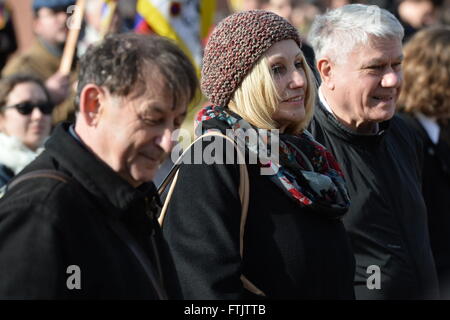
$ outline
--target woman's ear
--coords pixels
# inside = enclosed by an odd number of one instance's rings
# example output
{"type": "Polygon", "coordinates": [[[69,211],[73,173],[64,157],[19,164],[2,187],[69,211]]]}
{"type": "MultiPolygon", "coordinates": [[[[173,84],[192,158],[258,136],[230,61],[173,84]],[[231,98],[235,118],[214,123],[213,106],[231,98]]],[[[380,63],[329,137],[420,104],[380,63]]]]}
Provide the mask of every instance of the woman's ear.
{"type": "Polygon", "coordinates": [[[82,90],[80,94],[79,110],[79,116],[83,118],[86,124],[90,126],[97,126],[99,119],[102,109],[101,99],[102,100],[105,93],[104,89],[94,84],[87,84],[82,90]]]}
{"type": "Polygon", "coordinates": [[[334,67],[330,59],[326,58],[322,58],[317,61],[317,68],[320,74],[322,81],[323,84],[330,90],[334,90],[335,85],[333,79],[334,71],[333,69],[334,67]]]}

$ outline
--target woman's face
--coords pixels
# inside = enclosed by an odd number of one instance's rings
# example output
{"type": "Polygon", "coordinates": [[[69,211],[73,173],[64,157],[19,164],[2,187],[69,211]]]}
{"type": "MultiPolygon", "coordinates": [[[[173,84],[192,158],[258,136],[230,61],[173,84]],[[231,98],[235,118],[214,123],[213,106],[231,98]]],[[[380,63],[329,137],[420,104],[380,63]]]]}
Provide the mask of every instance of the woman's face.
{"type": "Polygon", "coordinates": [[[51,126],[51,114],[43,114],[39,108],[34,107],[29,114],[22,114],[14,107],[9,107],[25,102],[30,102],[33,106],[41,104],[49,104],[44,91],[39,85],[33,82],[24,82],[16,85],[8,95],[7,102],[0,114],[0,130],[7,135],[16,137],[20,139],[22,143],[32,150],[36,150],[43,142],[46,137],[50,134],[51,126]]]}
{"type": "Polygon", "coordinates": [[[307,85],[307,81],[303,63],[303,55],[300,49],[294,40],[284,40],[274,44],[266,53],[269,65],[275,81],[276,88],[281,100],[272,117],[279,125],[279,129],[283,132],[289,125],[302,121],[305,117],[306,112],[305,107],[305,100],[307,85]]]}

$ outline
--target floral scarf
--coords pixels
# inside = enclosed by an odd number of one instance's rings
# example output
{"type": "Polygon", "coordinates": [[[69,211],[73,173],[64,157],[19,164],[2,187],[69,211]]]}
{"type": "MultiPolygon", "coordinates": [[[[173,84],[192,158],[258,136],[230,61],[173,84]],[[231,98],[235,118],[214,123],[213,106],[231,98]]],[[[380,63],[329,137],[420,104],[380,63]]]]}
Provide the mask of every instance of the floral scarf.
{"type": "MultiPolygon", "coordinates": [[[[250,144],[247,139],[243,143],[248,154],[266,154],[270,148],[272,139],[278,139],[278,162],[270,158],[266,161],[258,161],[258,165],[272,173],[266,176],[299,205],[332,218],[340,218],[348,210],[350,202],[343,175],[334,157],[306,131],[298,135],[274,134],[274,131],[267,130],[267,139],[262,135],[258,136],[258,144],[250,144]]],[[[259,130],[228,109],[218,106],[209,106],[202,109],[198,114],[196,120],[196,135],[199,136],[209,131],[218,129],[223,132],[227,130],[246,132],[248,129],[259,130]]]]}

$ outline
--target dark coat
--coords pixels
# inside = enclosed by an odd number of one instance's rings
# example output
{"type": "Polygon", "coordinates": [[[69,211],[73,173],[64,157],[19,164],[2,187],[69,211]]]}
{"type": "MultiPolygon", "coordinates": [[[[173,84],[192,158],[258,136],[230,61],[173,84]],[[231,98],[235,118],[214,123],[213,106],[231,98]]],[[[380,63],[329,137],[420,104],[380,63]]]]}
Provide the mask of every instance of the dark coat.
{"type": "Polygon", "coordinates": [[[423,153],[424,158],[422,178],[423,184],[422,190],[428,211],[428,224],[430,235],[431,245],[435,260],[441,292],[441,298],[450,299],[450,146],[443,136],[445,130],[441,130],[441,134],[438,143],[434,144],[423,127],[417,119],[410,114],[401,114],[401,116],[410,127],[414,129],[417,135],[422,141],[424,146],[423,153]]]}
{"type": "Polygon", "coordinates": [[[10,189],[0,202],[0,299],[52,299],[57,298],[70,299],[74,298],[91,299],[157,299],[155,288],[145,271],[145,264],[141,264],[123,238],[114,231],[111,223],[122,226],[135,241],[137,250],[153,262],[151,272],[158,275],[150,239],[153,235],[158,245],[158,249],[164,272],[164,281],[170,292],[176,293],[176,280],[168,254],[150,204],[155,195],[155,187],[151,182],[136,189],[132,187],[78,142],[68,131],[68,125],[58,126],[46,146],[46,150],[19,175],[35,170],[46,169],[57,170],[72,178],[66,183],[46,178],[36,178],[27,180],[10,189]],[[68,290],[66,282],[73,273],[66,273],[71,265],[79,266],[81,273],[81,289],[68,290]]]}
{"type": "Polygon", "coordinates": [[[345,226],[350,236],[356,260],[355,293],[357,299],[405,299],[438,298],[438,291],[436,272],[428,235],[426,207],[421,192],[421,143],[404,122],[396,116],[391,120],[380,124],[380,133],[376,135],[363,135],[346,128],[320,104],[311,123],[311,131],[317,141],[325,145],[335,156],[343,169],[349,190],[351,201],[351,207],[344,219],[345,226]],[[367,268],[372,265],[379,266],[381,273],[381,288],[369,290],[366,282],[373,273],[367,268]]]}
{"type": "Polygon", "coordinates": [[[182,165],[179,176],[163,227],[163,232],[170,246],[185,299],[239,299],[251,297],[243,288],[240,278],[242,273],[271,299],[354,299],[352,281],[354,274],[354,260],[343,224],[340,220],[326,218],[315,212],[305,211],[267,177],[260,174],[260,168],[256,165],[248,165],[250,185],[248,216],[245,231],[243,261],[239,253],[239,235],[241,216],[241,204],[238,193],[239,183],[239,164],[206,164],[182,165]]]}

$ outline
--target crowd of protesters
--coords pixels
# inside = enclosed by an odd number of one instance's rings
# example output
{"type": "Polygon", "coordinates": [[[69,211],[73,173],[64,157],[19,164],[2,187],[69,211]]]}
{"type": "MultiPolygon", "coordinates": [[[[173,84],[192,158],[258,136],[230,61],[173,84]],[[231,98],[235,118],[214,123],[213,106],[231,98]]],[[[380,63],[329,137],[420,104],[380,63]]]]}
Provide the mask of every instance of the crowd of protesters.
{"type": "Polygon", "coordinates": [[[173,40],[133,29],[136,1],[119,1],[106,29],[101,17],[105,0],[88,0],[75,56],[68,71],[62,72],[61,63],[69,31],[70,8],[75,0],[32,0],[34,42],[18,53],[11,6],[0,0],[1,73],[0,88],[0,299],[356,299],[450,299],[450,0],[347,1],[257,0],[217,0],[216,19],[205,42],[200,78],[192,59],[173,40]],[[170,171],[174,161],[175,132],[186,125],[204,140],[194,142],[170,171]],[[187,162],[199,153],[214,155],[215,163],[204,157],[200,163],[187,162]],[[157,184],[165,178],[169,192],[158,192],[157,184]]]}

